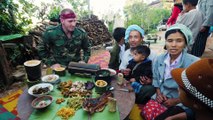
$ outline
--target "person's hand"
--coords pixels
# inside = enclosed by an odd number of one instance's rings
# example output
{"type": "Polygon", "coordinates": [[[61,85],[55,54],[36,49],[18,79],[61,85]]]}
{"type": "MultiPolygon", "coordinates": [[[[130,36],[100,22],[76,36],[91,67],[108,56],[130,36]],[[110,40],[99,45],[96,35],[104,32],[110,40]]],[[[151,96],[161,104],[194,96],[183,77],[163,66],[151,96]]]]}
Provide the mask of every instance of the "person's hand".
{"type": "Polygon", "coordinates": [[[135,78],[131,78],[130,81],[131,82],[135,82],[136,81],[135,78]]]}
{"type": "Polygon", "coordinates": [[[80,61],[77,63],[85,63],[85,61],[80,61]]]}
{"type": "Polygon", "coordinates": [[[174,105],[178,104],[178,99],[174,98],[169,98],[171,99],[168,99],[162,103],[167,107],[176,106],[174,105]]]}
{"type": "Polygon", "coordinates": [[[131,69],[127,68],[128,69],[123,69],[122,72],[125,76],[128,76],[130,73],[131,69]]]}
{"type": "Polygon", "coordinates": [[[173,118],[174,117],[170,116],[165,119],[166,120],[173,120],[173,118]]]}
{"type": "Polygon", "coordinates": [[[205,26],[202,26],[200,30],[200,32],[205,32],[207,30],[205,26]]]}
{"type": "Polygon", "coordinates": [[[164,120],[186,120],[187,118],[186,112],[182,112],[168,117],[164,120]]]}
{"type": "Polygon", "coordinates": [[[140,76],[140,80],[139,80],[142,85],[145,85],[153,83],[152,82],[152,80],[146,76],[140,76]]]}
{"type": "Polygon", "coordinates": [[[161,104],[162,103],[167,100],[167,97],[164,95],[160,93],[157,93],[156,100],[157,102],[161,104]]]}

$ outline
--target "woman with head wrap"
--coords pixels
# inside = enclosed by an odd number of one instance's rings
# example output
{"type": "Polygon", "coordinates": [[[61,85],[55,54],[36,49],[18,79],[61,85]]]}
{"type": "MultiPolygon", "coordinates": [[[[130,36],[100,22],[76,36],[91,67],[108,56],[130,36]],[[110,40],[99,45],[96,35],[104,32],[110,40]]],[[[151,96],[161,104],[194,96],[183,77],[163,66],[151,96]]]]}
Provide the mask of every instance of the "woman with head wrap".
{"type": "Polygon", "coordinates": [[[165,118],[171,115],[177,114],[177,112],[183,112],[186,108],[180,102],[178,92],[178,86],[174,79],[172,78],[171,74],[171,70],[175,68],[185,68],[192,64],[194,62],[200,59],[196,57],[187,53],[187,48],[188,44],[191,44],[192,36],[192,34],[190,30],[185,25],[179,24],[175,24],[168,29],[165,34],[165,40],[166,38],[165,44],[167,51],[167,52],[163,54],[158,57],[153,65],[153,85],[156,89],[156,94],[152,96],[152,100],[149,101],[143,109],[142,113],[145,118],[149,120],[150,119],[157,119],[159,118],[155,118],[161,114],[164,114],[167,110],[170,112],[163,116],[162,115],[160,119],[167,119],[165,118]],[[175,109],[173,112],[171,110],[175,109]]]}

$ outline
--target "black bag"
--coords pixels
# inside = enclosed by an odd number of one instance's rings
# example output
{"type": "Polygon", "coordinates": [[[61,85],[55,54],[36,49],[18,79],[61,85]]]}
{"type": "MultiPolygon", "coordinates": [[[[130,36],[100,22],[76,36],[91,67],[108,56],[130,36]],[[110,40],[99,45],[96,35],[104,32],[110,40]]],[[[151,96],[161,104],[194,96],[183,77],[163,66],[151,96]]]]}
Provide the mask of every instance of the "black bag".
{"type": "Polygon", "coordinates": [[[70,62],[68,66],[68,70],[70,74],[81,73],[82,74],[86,74],[95,75],[95,74],[99,69],[100,71],[100,65],[96,64],[90,64],[82,63],[74,62],[70,62]]]}

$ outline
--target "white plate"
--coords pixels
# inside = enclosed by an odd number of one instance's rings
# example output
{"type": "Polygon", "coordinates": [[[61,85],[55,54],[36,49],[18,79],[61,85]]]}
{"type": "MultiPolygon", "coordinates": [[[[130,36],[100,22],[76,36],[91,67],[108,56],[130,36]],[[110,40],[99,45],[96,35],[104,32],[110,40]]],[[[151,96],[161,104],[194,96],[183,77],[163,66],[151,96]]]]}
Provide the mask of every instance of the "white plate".
{"type": "Polygon", "coordinates": [[[34,85],[28,89],[28,93],[33,96],[38,97],[49,94],[53,89],[53,85],[49,83],[41,83],[34,85]],[[47,87],[50,89],[46,92],[41,94],[33,94],[33,90],[36,89],[40,88],[44,88],[47,87]]]}
{"type": "Polygon", "coordinates": [[[110,72],[110,76],[112,76],[116,75],[116,71],[114,69],[108,68],[101,68],[103,69],[111,71],[110,72]]]}
{"type": "Polygon", "coordinates": [[[49,74],[51,75],[47,75],[43,76],[41,80],[44,82],[51,83],[55,83],[59,80],[59,76],[54,74],[49,74]]]}

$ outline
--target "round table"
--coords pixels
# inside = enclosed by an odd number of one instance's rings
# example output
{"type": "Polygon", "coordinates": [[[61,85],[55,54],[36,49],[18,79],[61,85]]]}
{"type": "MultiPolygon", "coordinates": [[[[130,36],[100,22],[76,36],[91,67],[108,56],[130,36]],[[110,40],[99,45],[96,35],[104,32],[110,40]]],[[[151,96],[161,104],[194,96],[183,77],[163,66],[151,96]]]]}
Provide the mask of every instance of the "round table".
{"type": "MultiPolygon", "coordinates": [[[[115,89],[112,91],[115,99],[117,99],[117,104],[120,115],[120,119],[122,120],[126,118],[129,114],[131,110],[134,105],[135,101],[135,93],[133,92],[127,92],[118,90],[118,89],[123,88],[125,88],[130,89],[131,87],[128,83],[127,86],[120,86],[118,85],[116,80],[114,79],[113,79],[111,83],[111,87],[112,85],[115,89]]],[[[34,110],[31,106],[31,103],[34,98],[36,98],[30,95],[29,95],[27,91],[28,90],[27,87],[19,98],[17,107],[18,115],[21,119],[22,120],[28,120],[28,119],[33,111],[34,110]]],[[[117,77],[113,77],[115,78],[117,77]]]]}

